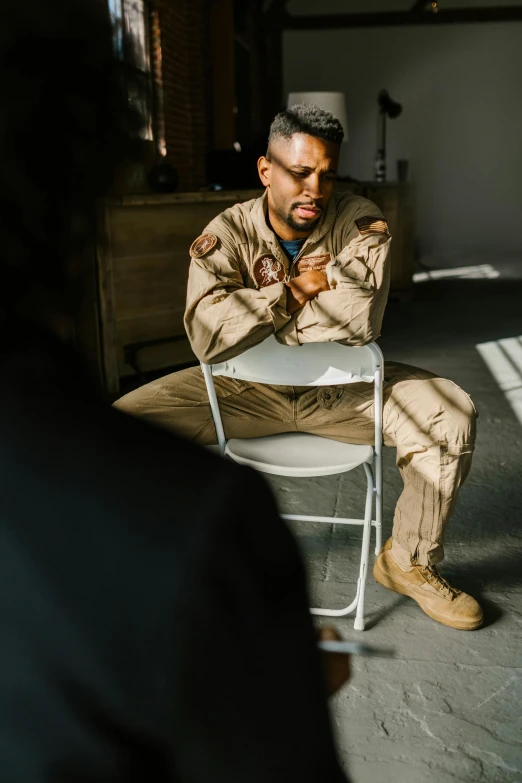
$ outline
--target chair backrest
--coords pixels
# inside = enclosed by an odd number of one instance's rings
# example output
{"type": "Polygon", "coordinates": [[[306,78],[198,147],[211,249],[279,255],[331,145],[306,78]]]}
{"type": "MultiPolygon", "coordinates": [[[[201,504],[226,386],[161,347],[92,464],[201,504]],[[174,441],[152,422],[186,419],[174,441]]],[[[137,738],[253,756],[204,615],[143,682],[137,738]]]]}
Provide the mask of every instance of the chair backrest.
{"type": "Polygon", "coordinates": [[[374,343],[359,347],[347,346],[332,342],[322,343],[309,343],[296,347],[286,346],[278,342],[273,335],[239,355],[224,362],[202,366],[221,451],[223,452],[226,442],[221,421],[218,402],[213,383],[213,376],[224,376],[252,382],[274,385],[310,386],[337,385],[363,382],[374,383],[376,404],[376,443],[382,439],[382,381],[383,355],[378,345],[374,343]]]}
{"type": "Polygon", "coordinates": [[[362,347],[345,346],[337,343],[310,343],[295,347],[288,347],[278,342],[274,336],[270,336],[259,344],[232,359],[211,365],[213,376],[225,376],[253,382],[277,385],[311,386],[344,384],[359,382],[373,382],[377,365],[382,366],[382,353],[375,343],[362,347]]]}

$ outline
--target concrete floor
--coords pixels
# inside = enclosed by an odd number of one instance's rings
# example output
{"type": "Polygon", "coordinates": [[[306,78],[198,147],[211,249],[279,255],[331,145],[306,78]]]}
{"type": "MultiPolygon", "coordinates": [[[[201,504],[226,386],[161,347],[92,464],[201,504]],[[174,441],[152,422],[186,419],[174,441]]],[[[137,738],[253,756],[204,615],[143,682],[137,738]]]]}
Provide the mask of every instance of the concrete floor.
{"type": "MultiPolygon", "coordinates": [[[[464,633],[444,627],[426,617],[413,601],[388,591],[369,578],[366,604],[367,628],[363,633],[353,631],[353,617],[335,621],[345,638],[396,648],[396,658],[354,658],[352,681],[332,701],[332,714],[342,758],[354,783],[416,783],[420,780],[441,783],[521,783],[522,777],[522,425],[477,350],[476,344],[522,335],[522,264],[519,259],[467,259],[456,259],[454,266],[490,263],[502,273],[495,279],[452,279],[418,283],[412,301],[389,304],[380,344],[387,358],[424,367],[454,380],[472,395],[480,414],[478,442],[474,465],[446,535],[446,559],[441,570],[457,586],[478,598],[485,608],[485,625],[479,631],[464,633]]],[[[348,603],[355,591],[359,529],[306,524],[295,528],[309,568],[310,588],[314,600],[336,609],[348,603]]],[[[310,480],[274,479],[272,483],[283,509],[315,514],[362,515],[365,477],[354,472],[343,476],[310,480]]],[[[385,539],[391,531],[393,509],[402,486],[391,449],[385,452],[384,489],[385,493],[384,528],[385,539]]]]}

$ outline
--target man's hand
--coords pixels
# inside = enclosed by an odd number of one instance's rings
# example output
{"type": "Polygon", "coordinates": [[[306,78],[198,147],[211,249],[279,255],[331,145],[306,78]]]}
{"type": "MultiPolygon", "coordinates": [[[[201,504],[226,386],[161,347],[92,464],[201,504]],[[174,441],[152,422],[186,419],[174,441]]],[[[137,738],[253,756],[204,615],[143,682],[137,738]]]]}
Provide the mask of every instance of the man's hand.
{"type": "MultiPolygon", "coordinates": [[[[330,696],[336,693],[350,678],[350,655],[343,653],[335,653],[322,651],[322,656],[324,669],[328,692],[330,696]]],[[[330,625],[317,630],[320,641],[341,641],[342,638],[336,629],[330,625]]]]}
{"type": "Polygon", "coordinates": [[[325,272],[313,270],[301,274],[285,284],[287,289],[287,311],[290,315],[303,307],[307,301],[312,299],[320,293],[330,289],[325,272]]]}

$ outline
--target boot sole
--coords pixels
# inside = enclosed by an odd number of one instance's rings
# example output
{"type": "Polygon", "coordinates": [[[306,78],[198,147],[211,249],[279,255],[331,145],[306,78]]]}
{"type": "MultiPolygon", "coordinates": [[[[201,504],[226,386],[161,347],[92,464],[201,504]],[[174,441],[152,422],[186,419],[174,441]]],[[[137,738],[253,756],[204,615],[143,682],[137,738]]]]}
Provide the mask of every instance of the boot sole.
{"type": "Polygon", "coordinates": [[[444,625],[455,629],[467,631],[475,630],[481,627],[483,623],[483,619],[471,623],[467,623],[451,621],[446,618],[426,609],[419,602],[416,597],[409,592],[407,588],[392,579],[379,568],[378,562],[374,564],[373,574],[375,579],[378,583],[395,592],[409,597],[416,602],[423,611],[432,619],[444,625]]]}

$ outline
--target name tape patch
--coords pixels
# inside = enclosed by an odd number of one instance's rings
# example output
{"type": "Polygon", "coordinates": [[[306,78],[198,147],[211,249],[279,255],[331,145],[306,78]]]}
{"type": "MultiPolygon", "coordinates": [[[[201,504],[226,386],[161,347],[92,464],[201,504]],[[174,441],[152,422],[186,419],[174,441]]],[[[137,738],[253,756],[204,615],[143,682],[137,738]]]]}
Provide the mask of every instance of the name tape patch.
{"type": "Polygon", "coordinates": [[[297,265],[299,274],[310,271],[325,271],[326,266],[331,259],[331,255],[328,253],[319,255],[303,257],[299,260],[297,265]]]}

